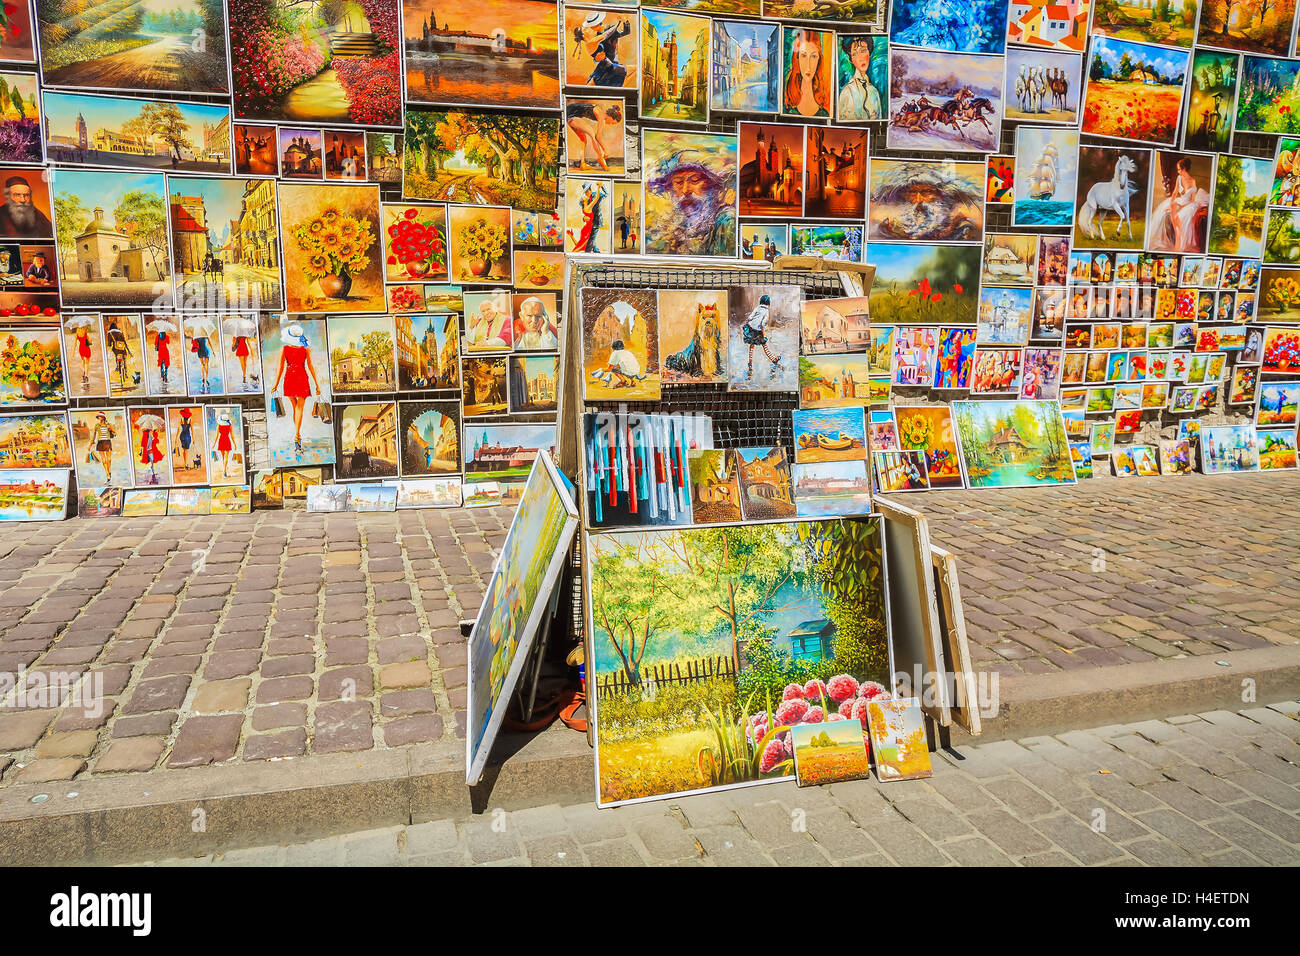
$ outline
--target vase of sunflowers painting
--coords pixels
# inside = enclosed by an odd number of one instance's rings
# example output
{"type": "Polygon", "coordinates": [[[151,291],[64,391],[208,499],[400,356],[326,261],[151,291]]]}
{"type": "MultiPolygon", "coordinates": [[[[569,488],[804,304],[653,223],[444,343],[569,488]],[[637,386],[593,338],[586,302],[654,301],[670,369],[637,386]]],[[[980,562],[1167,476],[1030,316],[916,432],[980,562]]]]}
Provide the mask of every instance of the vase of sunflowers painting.
{"type": "Polygon", "coordinates": [[[345,300],[352,289],[353,276],[366,268],[370,261],[367,253],[376,240],[369,223],[343,213],[337,207],[328,206],[318,215],[303,220],[295,228],[295,239],[300,249],[307,253],[307,261],[303,268],[305,275],[317,282],[323,296],[333,300],[345,300]]]}

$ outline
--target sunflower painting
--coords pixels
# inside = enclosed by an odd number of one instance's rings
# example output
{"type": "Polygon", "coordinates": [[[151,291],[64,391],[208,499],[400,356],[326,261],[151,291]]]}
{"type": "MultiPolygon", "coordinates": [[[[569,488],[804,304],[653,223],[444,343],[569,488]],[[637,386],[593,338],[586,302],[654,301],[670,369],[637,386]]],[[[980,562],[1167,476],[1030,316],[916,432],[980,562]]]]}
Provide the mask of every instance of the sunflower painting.
{"type": "Polygon", "coordinates": [[[378,185],[284,183],[281,187],[281,233],[284,237],[284,249],[287,309],[291,312],[381,312],[385,309],[383,278],[379,194],[378,185]]]}

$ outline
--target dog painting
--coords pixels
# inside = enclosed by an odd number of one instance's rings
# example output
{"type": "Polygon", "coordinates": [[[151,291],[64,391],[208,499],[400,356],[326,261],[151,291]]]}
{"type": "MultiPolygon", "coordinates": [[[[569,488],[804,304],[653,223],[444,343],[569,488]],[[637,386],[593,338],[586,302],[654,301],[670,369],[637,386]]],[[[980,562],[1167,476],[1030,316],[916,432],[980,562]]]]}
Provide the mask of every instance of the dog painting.
{"type": "Polygon", "coordinates": [[[660,348],[663,358],[661,371],[664,383],[714,383],[727,381],[726,354],[723,343],[728,311],[728,293],[724,290],[660,290],[658,298],[660,348]]]}

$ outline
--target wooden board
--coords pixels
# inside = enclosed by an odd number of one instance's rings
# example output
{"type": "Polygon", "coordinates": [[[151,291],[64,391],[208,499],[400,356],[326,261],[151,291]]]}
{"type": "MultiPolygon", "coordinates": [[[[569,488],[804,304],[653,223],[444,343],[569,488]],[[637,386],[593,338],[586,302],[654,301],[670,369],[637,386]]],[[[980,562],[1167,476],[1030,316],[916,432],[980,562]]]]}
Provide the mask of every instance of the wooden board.
{"type": "Polygon", "coordinates": [[[952,719],[974,737],[982,734],[982,727],[976,677],[971,659],[958,580],[956,557],[944,549],[931,544],[931,551],[936,588],[939,596],[940,623],[947,670],[954,675],[955,699],[950,702],[952,719]]]}
{"type": "Polygon", "coordinates": [[[872,505],[885,519],[888,600],[894,652],[895,690],[900,676],[906,678],[910,695],[921,697],[923,710],[940,726],[947,727],[951,722],[951,706],[946,680],[941,679],[945,671],[943,645],[927,521],[919,512],[877,495],[872,505]],[[940,678],[926,682],[926,675],[936,675],[940,678]],[[923,683],[916,687],[918,672],[923,683]]]}

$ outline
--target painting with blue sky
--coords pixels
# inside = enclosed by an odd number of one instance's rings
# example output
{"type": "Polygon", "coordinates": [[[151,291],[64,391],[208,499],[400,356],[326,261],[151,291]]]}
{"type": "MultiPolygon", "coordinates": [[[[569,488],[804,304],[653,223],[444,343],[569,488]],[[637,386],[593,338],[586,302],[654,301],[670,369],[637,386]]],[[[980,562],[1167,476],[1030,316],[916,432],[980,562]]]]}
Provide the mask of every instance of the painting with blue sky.
{"type": "Polygon", "coordinates": [[[1185,80],[1191,51],[1121,40],[1104,36],[1094,36],[1086,66],[1087,84],[1084,96],[1081,133],[1165,146],[1176,146],[1185,80]]]}
{"type": "Polygon", "coordinates": [[[864,416],[861,408],[845,408],[805,409],[792,411],[795,442],[795,461],[799,463],[864,460],[866,444],[864,416]]]}
{"type": "Polygon", "coordinates": [[[876,270],[870,294],[870,311],[873,322],[925,325],[936,324],[975,324],[978,311],[978,292],[982,261],[982,246],[917,245],[873,242],[867,245],[867,261],[875,265],[876,270]]]}
{"type": "Polygon", "coordinates": [[[231,171],[229,107],[48,91],[44,93],[49,160],[71,164],[120,168],[163,169],[228,175],[231,171]]]}

